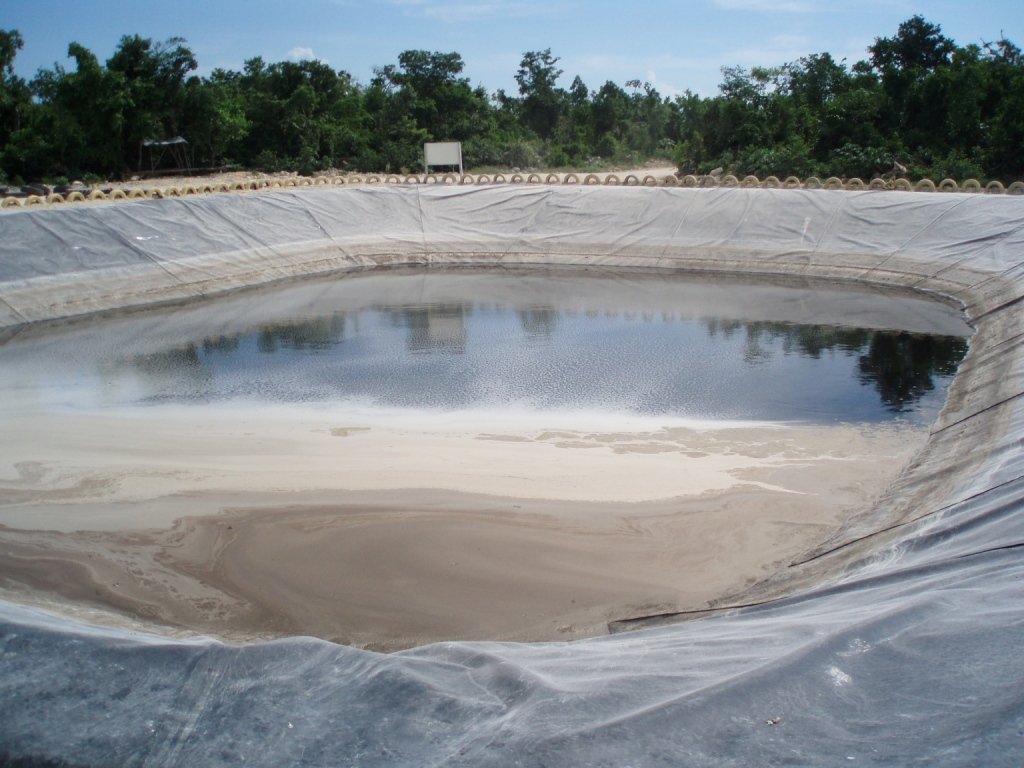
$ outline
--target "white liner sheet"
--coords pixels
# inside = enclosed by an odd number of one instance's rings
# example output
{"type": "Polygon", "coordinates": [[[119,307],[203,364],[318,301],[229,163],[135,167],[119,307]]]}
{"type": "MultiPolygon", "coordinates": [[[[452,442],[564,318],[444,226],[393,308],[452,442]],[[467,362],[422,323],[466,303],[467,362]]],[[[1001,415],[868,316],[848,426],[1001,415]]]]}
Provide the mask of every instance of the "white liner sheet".
{"type": "Polygon", "coordinates": [[[917,288],[961,301],[978,330],[926,449],[879,504],[785,576],[793,595],[702,619],[565,644],[444,643],[386,656],[302,638],[236,648],[205,640],[182,641],[104,628],[8,603],[0,603],[0,764],[91,766],[265,765],[666,766],[697,765],[1019,765],[1024,751],[1024,363],[1024,199],[978,195],[788,190],[543,187],[508,186],[484,188],[392,187],[275,192],[0,213],[0,335],[20,333],[24,324],[104,310],[183,300],[304,274],[399,265],[651,267],[813,276],[917,288]]]}

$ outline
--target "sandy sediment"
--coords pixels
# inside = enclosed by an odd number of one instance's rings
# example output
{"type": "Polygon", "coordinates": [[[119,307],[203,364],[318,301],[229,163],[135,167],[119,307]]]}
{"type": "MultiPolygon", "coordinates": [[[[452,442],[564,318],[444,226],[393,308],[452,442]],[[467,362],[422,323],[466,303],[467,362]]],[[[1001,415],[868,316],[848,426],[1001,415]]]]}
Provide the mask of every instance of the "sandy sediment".
{"type": "Polygon", "coordinates": [[[179,408],[131,408],[122,413],[6,414],[9,437],[0,448],[0,588],[8,598],[50,605],[72,603],[108,612],[108,620],[153,622],[236,640],[304,634],[387,651],[447,639],[559,640],[605,633],[609,621],[652,613],[701,609],[742,598],[743,592],[825,538],[847,515],[868,505],[888,485],[924,439],[925,431],[906,427],[744,425],[725,429],[676,425],[648,431],[604,431],[490,423],[484,427],[350,423],[310,409],[179,408]]]}

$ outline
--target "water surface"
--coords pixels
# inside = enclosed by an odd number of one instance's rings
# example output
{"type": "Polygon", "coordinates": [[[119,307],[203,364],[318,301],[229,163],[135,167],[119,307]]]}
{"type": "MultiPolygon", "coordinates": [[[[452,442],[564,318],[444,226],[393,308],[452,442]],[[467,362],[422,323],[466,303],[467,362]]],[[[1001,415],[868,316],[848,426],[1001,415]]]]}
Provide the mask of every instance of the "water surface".
{"type": "Polygon", "coordinates": [[[0,349],[7,385],[31,389],[42,399],[112,405],[253,401],[280,403],[350,403],[365,407],[443,411],[512,408],[542,411],[586,410],[706,420],[760,420],[823,423],[904,420],[919,424],[934,421],[966,346],[968,329],[954,309],[922,297],[832,284],[759,282],[676,275],[629,275],[406,272],[334,278],[244,294],[199,305],[80,324],[36,339],[19,337],[0,349]]]}

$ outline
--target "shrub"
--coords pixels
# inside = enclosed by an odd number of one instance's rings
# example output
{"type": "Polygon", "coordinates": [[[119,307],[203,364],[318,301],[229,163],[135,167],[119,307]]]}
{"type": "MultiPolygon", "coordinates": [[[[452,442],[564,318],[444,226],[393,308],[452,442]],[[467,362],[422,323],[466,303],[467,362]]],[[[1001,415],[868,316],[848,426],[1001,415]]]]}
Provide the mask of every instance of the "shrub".
{"type": "Polygon", "coordinates": [[[372,149],[368,148],[363,148],[351,161],[351,167],[358,172],[365,173],[380,171],[383,167],[383,163],[378,153],[372,149]]]}
{"type": "Polygon", "coordinates": [[[310,176],[315,175],[318,171],[323,169],[325,165],[318,156],[315,150],[311,147],[304,147],[301,152],[299,157],[294,164],[294,169],[304,176],[310,176]]]}
{"type": "Polygon", "coordinates": [[[706,153],[704,140],[701,134],[695,131],[691,134],[690,139],[682,140],[675,144],[673,152],[673,160],[679,171],[684,174],[697,173],[706,159],[706,153]]]}
{"type": "Polygon", "coordinates": [[[265,172],[276,172],[284,169],[284,165],[281,159],[275,153],[268,149],[264,149],[254,158],[253,165],[256,169],[265,172]]]}
{"type": "Polygon", "coordinates": [[[569,165],[571,161],[567,152],[560,146],[554,146],[548,150],[545,160],[546,167],[564,167],[569,165]]]}
{"type": "Polygon", "coordinates": [[[981,165],[972,158],[957,150],[953,150],[946,155],[914,167],[922,178],[927,177],[938,183],[947,177],[960,182],[972,178],[982,180],[986,175],[981,165]]]}
{"type": "Polygon", "coordinates": [[[501,164],[504,156],[503,148],[496,142],[490,138],[478,137],[473,136],[463,143],[463,162],[465,168],[477,168],[487,166],[497,166],[501,164]]]}
{"type": "Polygon", "coordinates": [[[620,145],[616,138],[610,133],[604,133],[598,140],[595,145],[595,150],[598,156],[606,160],[615,160],[620,154],[620,145]]]}
{"type": "Polygon", "coordinates": [[[526,168],[535,168],[541,165],[541,158],[539,150],[533,143],[521,140],[515,141],[508,146],[503,157],[504,164],[511,167],[526,168]]]}
{"type": "Polygon", "coordinates": [[[831,175],[850,178],[855,177],[863,179],[870,179],[878,175],[891,172],[894,162],[894,154],[887,148],[872,146],[865,147],[852,143],[847,143],[831,153],[826,168],[823,172],[831,175]]]}
{"type": "Polygon", "coordinates": [[[762,178],[772,175],[782,177],[793,175],[802,177],[815,174],[816,166],[811,156],[810,149],[802,139],[795,137],[788,142],[770,147],[762,147],[750,148],[741,152],[736,162],[734,172],[745,175],[749,173],[762,178]]]}

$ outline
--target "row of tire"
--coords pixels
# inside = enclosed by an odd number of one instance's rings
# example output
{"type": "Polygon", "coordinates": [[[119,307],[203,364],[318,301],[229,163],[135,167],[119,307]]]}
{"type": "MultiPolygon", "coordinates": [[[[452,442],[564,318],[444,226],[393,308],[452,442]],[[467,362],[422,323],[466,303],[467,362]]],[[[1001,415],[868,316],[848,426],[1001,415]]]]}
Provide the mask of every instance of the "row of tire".
{"type": "Polygon", "coordinates": [[[261,178],[242,181],[190,184],[181,187],[77,190],[65,193],[1,198],[0,207],[6,208],[84,202],[150,199],[307,186],[342,185],[405,184],[477,185],[506,184],[588,185],[664,187],[719,187],[850,190],[854,191],[885,190],[1003,194],[1024,194],[1024,182],[1017,181],[1005,186],[1000,181],[992,181],[985,185],[975,179],[969,179],[960,184],[948,177],[937,184],[927,178],[914,183],[902,178],[890,179],[877,178],[868,182],[855,178],[844,180],[833,176],[825,179],[769,176],[762,180],[752,175],[739,178],[733,175],[718,176],[674,175],[662,176],[628,174],[622,177],[616,174],[546,174],[497,173],[470,175],[445,174],[441,175],[368,175],[271,178],[261,178]]]}

